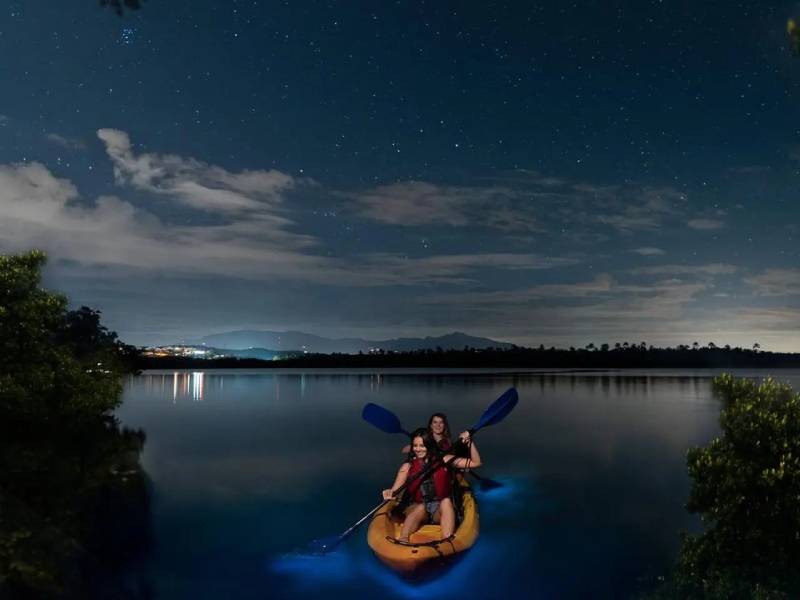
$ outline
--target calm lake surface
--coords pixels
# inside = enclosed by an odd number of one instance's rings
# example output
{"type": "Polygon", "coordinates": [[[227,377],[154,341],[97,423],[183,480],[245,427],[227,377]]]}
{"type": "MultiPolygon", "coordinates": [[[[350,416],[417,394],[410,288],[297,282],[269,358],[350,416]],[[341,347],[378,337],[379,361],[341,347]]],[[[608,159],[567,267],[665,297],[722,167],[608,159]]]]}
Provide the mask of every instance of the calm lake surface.
{"type": "MultiPolygon", "coordinates": [[[[142,570],[157,598],[318,598],[322,592],[350,598],[410,598],[465,594],[480,597],[524,596],[535,598],[626,598],[648,588],[667,570],[678,550],[680,531],[697,531],[700,522],[684,510],[690,483],[685,469],[685,450],[717,436],[719,403],[711,395],[711,371],[656,371],[512,373],[396,371],[383,372],[327,371],[222,370],[199,372],[148,372],[130,379],[118,415],[124,426],[143,429],[148,435],[141,461],[152,485],[153,548],[142,570]],[[395,412],[408,430],[425,424],[431,412],[446,411],[454,431],[471,427],[486,407],[512,385],[519,390],[520,403],[504,422],[481,431],[476,437],[485,465],[479,472],[505,484],[502,488],[478,494],[482,533],[474,549],[438,579],[415,585],[395,577],[370,554],[364,526],[335,552],[324,557],[296,552],[313,539],[341,532],[380,502],[380,490],[389,486],[402,459],[403,436],[385,434],[360,419],[361,407],[373,401],[395,412]]],[[[800,389],[800,371],[782,371],[774,375],[800,389]]],[[[736,375],[760,377],[767,373],[737,371],[736,375]]]]}

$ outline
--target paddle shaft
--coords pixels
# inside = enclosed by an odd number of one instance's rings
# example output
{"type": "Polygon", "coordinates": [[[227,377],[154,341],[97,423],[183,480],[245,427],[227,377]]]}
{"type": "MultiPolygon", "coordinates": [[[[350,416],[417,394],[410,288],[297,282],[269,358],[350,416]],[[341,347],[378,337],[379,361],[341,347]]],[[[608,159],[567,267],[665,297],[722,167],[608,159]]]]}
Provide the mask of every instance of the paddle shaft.
{"type": "MultiPolygon", "coordinates": [[[[480,475],[473,470],[469,469],[465,469],[466,472],[480,482],[488,481],[497,486],[501,485],[493,481],[480,476],[480,475]]],[[[398,433],[406,435],[407,437],[411,437],[411,433],[405,430],[401,429],[398,433]]],[[[437,446],[437,451],[440,457],[445,453],[437,446]]],[[[476,429],[469,429],[470,437],[475,433],[476,429]]]]}
{"type": "MultiPolygon", "coordinates": [[[[388,433],[399,433],[411,438],[411,433],[400,426],[399,419],[390,411],[381,406],[372,404],[372,408],[381,416],[385,415],[387,419],[391,419],[392,429],[381,427],[376,423],[365,415],[363,415],[368,422],[379,427],[388,433]]],[[[467,468],[466,472],[479,482],[484,486],[499,487],[501,484],[489,479],[483,477],[473,470],[467,468]]],[[[472,428],[468,430],[471,436],[475,433],[476,429],[472,428]]],[[[437,443],[437,451],[440,456],[444,453],[439,449],[437,443]]],[[[380,506],[368,515],[365,519],[378,510],[380,506]]],[[[357,527],[363,520],[354,526],[357,527]]],[[[457,443],[461,440],[457,440],[457,443]]]]}
{"type": "MultiPolygon", "coordinates": [[[[515,406],[518,400],[517,393],[514,388],[510,388],[487,409],[476,424],[470,431],[471,436],[484,427],[495,424],[503,420],[515,406]]],[[[339,536],[334,543],[323,549],[326,551],[340,543],[361,525],[365,521],[387,504],[391,500],[384,500],[339,536]]],[[[408,479],[404,484],[394,491],[393,496],[421,477],[426,476],[432,469],[438,465],[438,461],[432,461],[429,465],[419,473],[408,479]]],[[[455,459],[453,455],[450,460],[444,462],[445,467],[451,461],[455,459]]],[[[396,430],[401,430],[399,423],[395,421],[396,430]]],[[[378,408],[384,413],[389,412],[384,409],[378,408]]]]}
{"type": "Polygon", "coordinates": [[[402,485],[393,492],[393,497],[382,502],[366,514],[352,526],[341,534],[334,545],[336,545],[345,539],[364,522],[371,517],[410,485],[419,479],[425,476],[435,468],[446,465],[457,457],[453,456],[447,461],[434,460],[421,471],[410,478],[402,485]]]}

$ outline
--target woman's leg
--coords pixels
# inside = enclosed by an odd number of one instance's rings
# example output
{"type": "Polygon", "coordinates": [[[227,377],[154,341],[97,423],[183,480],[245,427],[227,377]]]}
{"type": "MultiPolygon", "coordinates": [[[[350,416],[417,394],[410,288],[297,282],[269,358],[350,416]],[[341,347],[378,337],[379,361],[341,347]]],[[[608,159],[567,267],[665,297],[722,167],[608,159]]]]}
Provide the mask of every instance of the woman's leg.
{"type": "Polygon", "coordinates": [[[420,503],[416,503],[411,506],[407,513],[404,521],[399,539],[402,541],[408,541],[411,534],[418,530],[427,515],[424,504],[420,503]]]}
{"type": "Polygon", "coordinates": [[[446,498],[440,501],[439,508],[434,516],[434,521],[441,524],[442,539],[448,538],[453,534],[455,525],[455,513],[451,498],[446,498]]]}

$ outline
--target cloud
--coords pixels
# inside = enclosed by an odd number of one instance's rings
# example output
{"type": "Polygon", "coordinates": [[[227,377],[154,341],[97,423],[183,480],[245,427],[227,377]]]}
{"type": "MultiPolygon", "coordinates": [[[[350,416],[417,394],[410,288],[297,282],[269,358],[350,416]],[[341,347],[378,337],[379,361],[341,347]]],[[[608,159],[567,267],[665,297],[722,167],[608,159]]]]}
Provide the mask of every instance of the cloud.
{"type": "Polygon", "coordinates": [[[252,214],[248,219],[204,226],[169,226],[154,215],[116,197],[102,196],[92,203],[78,202],[78,190],[70,181],[56,177],[41,163],[0,165],[0,243],[6,250],[13,251],[36,246],[50,251],[54,258],[75,261],[82,264],[130,267],[152,271],[216,274],[247,277],[268,275],[296,277],[304,268],[322,277],[328,261],[324,258],[299,252],[318,243],[313,237],[282,231],[285,221],[266,214],[252,214]]]}
{"type": "Polygon", "coordinates": [[[722,263],[712,263],[704,265],[663,265],[630,269],[628,272],[639,275],[718,275],[732,274],[738,271],[738,266],[722,263]]]}
{"type": "Polygon", "coordinates": [[[725,227],[725,222],[717,219],[702,218],[690,219],[687,224],[690,228],[698,230],[717,230],[725,227]]]}
{"type": "Polygon", "coordinates": [[[464,205],[477,199],[482,201],[482,196],[471,191],[467,188],[446,188],[422,182],[413,181],[378,187],[355,198],[361,209],[361,216],[389,224],[406,225],[424,225],[437,223],[455,226],[465,226],[469,221],[464,209],[464,205]]]}
{"type": "Polygon", "coordinates": [[[346,195],[352,202],[351,209],[361,217],[388,224],[410,227],[418,226],[447,225],[453,227],[480,226],[511,232],[517,231],[554,232],[569,231],[569,235],[586,237],[588,230],[598,237],[597,224],[605,225],[621,233],[628,234],[639,231],[655,231],[670,223],[679,224],[685,217],[687,199],[684,193],[673,188],[630,185],[602,185],[545,177],[535,171],[516,170],[513,174],[495,178],[494,184],[482,186],[450,186],[421,181],[400,182],[346,195]]]}
{"type": "Polygon", "coordinates": [[[676,219],[681,215],[686,203],[686,197],[683,193],[671,188],[629,187],[625,188],[608,188],[600,195],[601,201],[598,207],[604,214],[600,214],[597,218],[599,222],[610,226],[622,233],[629,233],[635,231],[646,231],[660,229],[668,219],[676,219]]]}
{"type": "Polygon", "coordinates": [[[679,223],[687,209],[687,197],[682,191],[666,186],[656,187],[631,183],[623,184],[600,184],[592,182],[545,178],[539,172],[516,170],[513,177],[500,178],[503,182],[522,195],[535,199],[540,219],[545,229],[551,231],[559,231],[567,225],[571,235],[575,235],[576,226],[593,231],[595,236],[599,236],[598,224],[607,226],[619,233],[628,234],[639,231],[654,231],[671,224],[679,223]]]}
{"type": "Polygon", "coordinates": [[[695,315],[703,306],[700,296],[711,287],[707,282],[689,282],[673,278],[638,284],[619,282],[609,274],[600,274],[591,279],[564,284],[544,284],[513,290],[444,294],[433,294],[419,299],[426,312],[434,314],[441,327],[456,319],[492,324],[491,334],[522,343],[569,344],[581,339],[597,342],[620,340],[630,338],[645,339],[652,342],[676,336],[681,342],[710,323],[708,314],[701,317],[695,315]]]}
{"type": "Polygon", "coordinates": [[[361,217],[388,224],[405,226],[446,225],[454,227],[475,226],[484,226],[505,231],[537,231],[539,226],[528,203],[519,204],[520,192],[504,186],[475,187],[442,185],[419,181],[408,181],[383,186],[357,193],[347,194],[352,200],[352,210],[361,217]]]}
{"type": "Polygon", "coordinates": [[[105,144],[107,154],[113,162],[115,179],[119,185],[130,185],[138,189],[171,197],[192,208],[219,214],[268,213],[273,220],[281,220],[274,213],[283,200],[283,194],[300,183],[294,177],[276,170],[247,170],[237,173],[190,158],[152,153],[134,153],[128,133],[114,129],[99,129],[97,135],[105,144]]]}
{"type": "MultiPolygon", "coordinates": [[[[770,308],[758,307],[746,307],[736,311],[734,318],[737,330],[748,332],[769,332],[783,334],[794,332],[796,340],[800,342],[800,309],[793,307],[774,307],[770,308]]],[[[797,344],[795,343],[790,351],[796,352],[797,344]]],[[[786,342],[786,336],[780,340],[786,342]]]]}
{"type": "MultiPolygon", "coordinates": [[[[220,222],[191,225],[166,223],[150,212],[114,196],[102,196],[91,202],[79,198],[78,190],[70,181],[56,177],[41,163],[0,165],[0,246],[6,251],[17,251],[32,247],[44,248],[58,261],[71,261],[80,265],[106,268],[106,277],[121,277],[125,269],[190,276],[213,276],[263,280],[289,280],[335,286],[402,286],[438,283],[462,284],[474,281],[479,270],[521,270],[546,269],[572,262],[526,253],[492,253],[458,254],[410,258],[393,254],[377,253],[351,257],[333,257],[324,253],[322,240],[307,234],[288,231],[291,219],[272,214],[262,204],[259,211],[229,214],[220,222]]],[[[256,171],[240,177],[217,172],[217,181],[229,180],[229,190],[263,190],[263,181],[256,171]]],[[[133,178],[162,168],[149,161],[149,166],[136,169],[133,178]]],[[[192,181],[184,173],[181,189],[191,188],[192,181]]],[[[93,276],[103,277],[93,269],[93,276]]],[[[175,163],[187,162],[176,158],[175,163]]]]}
{"type": "Polygon", "coordinates": [[[66,137],[56,133],[48,133],[44,136],[48,141],[54,144],[70,150],[86,150],[86,145],[81,139],[66,137]]]}
{"type": "Polygon", "coordinates": [[[572,265],[576,263],[575,259],[549,257],[532,254],[498,253],[486,253],[482,254],[463,254],[441,255],[414,259],[386,254],[375,254],[367,256],[368,262],[358,267],[359,272],[363,275],[363,285],[413,285],[427,283],[443,283],[458,284],[475,283],[475,278],[468,275],[482,269],[525,270],[543,270],[572,265]]]}
{"type": "Polygon", "coordinates": [[[744,279],[744,282],[754,288],[754,294],[761,296],[775,296],[800,295],[800,270],[796,269],[767,269],[761,274],[750,277],[744,279]]]}
{"type": "Polygon", "coordinates": [[[631,252],[639,254],[643,256],[660,256],[665,254],[664,250],[654,247],[639,247],[641,248],[632,249],[631,252]]]}

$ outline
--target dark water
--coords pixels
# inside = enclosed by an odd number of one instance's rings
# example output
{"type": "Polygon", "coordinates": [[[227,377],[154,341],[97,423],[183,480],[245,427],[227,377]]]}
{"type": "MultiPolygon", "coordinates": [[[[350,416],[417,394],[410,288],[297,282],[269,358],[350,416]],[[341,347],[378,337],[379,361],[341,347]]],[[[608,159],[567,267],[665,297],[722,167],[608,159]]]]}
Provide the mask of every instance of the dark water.
{"type": "MultiPolygon", "coordinates": [[[[144,428],[147,435],[142,461],[152,485],[153,550],[145,569],[156,598],[317,598],[322,592],[352,598],[414,598],[440,594],[472,594],[476,597],[625,598],[651,586],[667,569],[679,547],[679,532],[698,529],[699,523],[683,509],[689,487],[684,457],[688,446],[704,444],[717,434],[718,402],[711,396],[711,371],[532,374],[387,374],[340,372],[211,371],[143,374],[130,380],[119,416],[125,426],[144,428]],[[480,472],[505,484],[502,488],[478,494],[482,533],[473,551],[440,578],[420,585],[401,581],[374,559],[366,543],[364,527],[332,554],[322,557],[293,552],[311,539],[341,532],[380,501],[379,490],[390,485],[401,458],[402,437],[384,434],[359,419],[362,404],[374,401],[397,413],[407,430],[424,424],[431,411],[446,411],[455,430],[470,427],[489,404],[511,385],[519,389],[520,403],[506,420],[479,433],[476,438],[486,466],[480,472]]],[[[791,373],[782,380],[800,380],[791,373]]]]}

